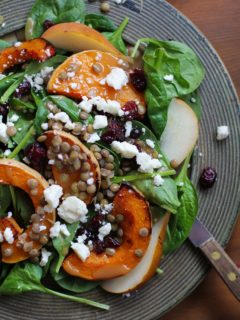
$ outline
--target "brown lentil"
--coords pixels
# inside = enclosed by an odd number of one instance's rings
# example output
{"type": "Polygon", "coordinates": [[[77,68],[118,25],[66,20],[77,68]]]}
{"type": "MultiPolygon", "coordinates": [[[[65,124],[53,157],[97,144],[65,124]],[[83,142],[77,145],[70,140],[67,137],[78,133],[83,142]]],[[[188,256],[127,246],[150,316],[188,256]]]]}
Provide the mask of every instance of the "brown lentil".
{"type": "Polygon", "coordinates": [[[123,229],[119,228],[117,232],[117,233],[119,237],[123,237],[123,229]]]}
{"type": "Polygon", "coordinates": [[[90,176],[89,172],[82,172],[80,176],[80,179],[83,181],[87,181],[90,177],[90,176]]]}
{"type": "Polygon", "coordinates": [[[114,216],[110,214],[107,215],[107,220],[112,223],[115,221],[115,216],[114,216]]]}
{"type": "Polygon", "coordinates": [[[177,160],[173,159],[174,160],[171,160],[170,164],[172,168],[177,168],[178,165],[177,160]]]}
{"type": "Polygon", "coordinates": [[[78,152],[73,150],[74,151],[71,151],[69,156],[71,161],[72,159],[73,161],[79,158],[79,153],[78,152]]]}
{"type": "Polygon", "coordinates": [[[78,190],[81,191],[86,191],[87,187],[87,184],[83,181],[79,181],[77,184],[78,190]]]}
{"type": "Polygon", "coordinates": [[[39,223],[33,223],[32,228],[32,232],[38,234],[40,231],[40,227],[39,223]]]}
{"type": "Polygon", "coordinates": [[[8,257],[12,255],[13,253],[13,249],[11,248],[7,248],[2,250],[2,254],[4,257],[8,257]]]}
{"type": "Polygon", "coordinates": [[[107,197],[111,199],[112,198],[116,195],[112,192],[113,191],[107,190],[107,191],[107,197]]]}
{"type": "Polygon", "coordinates": [[[85,192],[81,192],[79,193],[79,197],[83,202],[87,197],[87,193],[85,192]]]}
{"type": "Polygon", "coordinates": [[[106,163],[107,162],[109,163],[114,162],[114,158],[113,155],[110,154],[106,159],[106,163]]]}
{"type": "Polygon", "coordinates": [[[88,114],[87,112],[83,111],[81,111],[79,115],[82,120],[87,120],[89,115],[88,114]]]}
{"type": "Polygon", "coordinates": [[[114,168],[114,167],[113,163],[106,163],[105,166],[105,168],[109,170],[113,170],[114,168]]]}
{"type": "Polygon", "coordinates": [[[29,235],[30,239],[35,241],[39,240],[39,232],[38,234],[36,233],[30,232],[29,235]]]}
{"type": "Polygon", "coordinates": [[[32,241],[30,242],[25,242],[23,246],[23,251],[26,252],[30,252],[32,250],[33,246],[33,242],[32,241]]]}
{"type": "Polygon", "coordinates": [[[45,135],[41,135],[43,136],[38,137],[37,141],[39,142],[43,142],[47,140],[47,137],[45,135]]]}
{"type": "Polygon", "coordinates": [[[35,179],[28,179],[27,182],[28,187],[29,185],[30,190],[35,189],[38,185],[38,181],[35,179]]]}
{"type": "Polygon", "coordinates": [[[80,152],[80,147],[76,145],[73,145],[72,148],[72,150],[79,152],[80,152]]]}
{"type": "Polygon", "coordinates": [[[109,203],[107,199],[102,199],[100,202],[101,206],[104,206],[108,204],[109,203]]]}
{"type": "Polygon", "coordinates": [[[85,134],[84,132],[83,139],[85,141],[86,141],[90,138],[90,134],[86,132],[85,134]]]}
{"type": "Polygon", "coordinates": [[[117,231],[118,229],[118,224],[115,223],[111,225],[111,230],[113,231],[117,231]]]}
{"type": "Polygon", "coordinates": [[[68,153],[70,151],[71,147],[69,143],[67,142],[63,142],[60,147],[61,151],[61,152],[66,153],[68,153]]]}
{"type": "Polygon", "coordinates": [[[116,221],[119,222],[123,222],[124,220],[124,215],[120,214],[117,214],[116,217],[116,221]]]}
{"type": "Polygon", "coordinates": [[[106,248],[106,250],[105,251],[108,256],[114,256],[116,252],[117,251],[113,248],[106,248]]]}
{"type": "Polygon", "coordinates": [[[100,172],[101,170],[101,176],[106,177],[110,176],[111,172],[111,171],[104,168],[101,168],[100,172]]]}
{"type": "Polygon", "coordinates": [[[82,165],[82,171],[85,172],[90,171],[91,167],[89,163],[88,162],[84,162],[82,165]]]}
{"type": "Polygon", "coordinates": [[[37,196],[38,194],[38,189],[36,188],[31,190],[30,189],[30,194],[33,196],[37,196]]]}
{"type": "Polygon", "coordinates": [[[66,72],[62,72],[60,73],[58,78],[61,80],[66,80],[68,77],[66,72]]]}
{"type": "Polygon", "coordinates": [[[97,152],[94,152],[94,155],[97,160],[103,159],[102,158],[102,157],[101,153],[97,152]]]}
{"type": "Polygon", "coordinates": [[[139,236],[143,237],[147,237],[149,234],[149,230],[146,228],[144,227],[140,229],[139,232],[139,236]]]}
{"type": "Polygon", "coordinates": [[[91,144],[90,150],[93,152],[100,152],[101,150],[99,146],[95,144],[93,144],[92,146],[91,144]]]}
{"type": "Polygon", "coordinates": [[[136,249],[134,252],[137,257],[140,258],[143,256],[143,251],[140,249],[136,249]]]}
{"type": "Polygon", "coordinates": [[[101,184],[101,188],[104,189],[108,189],[109,186],[107,180],[102,180],[101,184]]]}
{"type": "Polygon", "coordinates": [[[94,72],[99,74],[99,73],[103,72],[103,66],[99,63],[94,63],[92,66],[92,68],[94,72]]]}
{"type": "Polygon", "coordinates": [[[39,241],[42,245],[44,245],[48,243],[48,236],[46,235],[41,235],[39,241]]]}
{"type": "Polygon", "coordinates": [[[81,167],[81,163],[80,159],[75,159],[73,165],[73,166],[75,170],[79,170],[81,167]]]}
{"type": "Polygon", "coordinates": [[[86,193],[93,194],[96,192],[96,186],[95,185],[92,185],[88,186],[86,190],[88,192],[86,193]]]}
{"type": "Polygon", "coordinates": [[[77,182],[73,182],[71,186],[71,188],[72,192],[77,193],[78,193],[78,183],[77,182]]]}
{"type": "Polygon", "coordinates": [[[52,144],[53,146],[57,146],[61,144],[62,143],[62,139],[59,135],[55,135],[52,140],[52,144]]]}
{"type": "MultiPolygon", "coordinates": [[[[40,222],[41,218],[39,214],[34,213],[34,214],[31,215],[31,220],[33,223],[37,223],[40,222]]],[[[25,234],[26,235],[25,237],[25,239],[27,235],[25,234]]],[[[20,236],[19,237],[20,239],[20,236]]]]}
{"type": "Polygon", "coordinates": [[[100,201],[104,198],[104,196],[102,192],[98,192],[97,195],[97,200],[100,201]]]}
{"type": "Polygon", "coordinates": [[[87,127],[87,133],[91,133],[90,134],[94,132],[94,129],[92,124],[89,124],[87,127]]]}
{"type": "Polygon", "coordinates": [[[39,255],[39,251],[36,249],[31,249],[29,253],[30,257],[37,257],[39,255]]]}
{"type": "Polygon", "coordinates": [[[6,131],[7,135],[10,137],[12,137],[16,135],[17,131],[17,129],[13,126],[9,126],[6,131]]]}
{"type": "Polygon", "coordinates": [[[110,11],[111,9],[111,7],[109,3],[107,2],[102,2],[100,6],[100,10],[104,13],[106,13],[110,11]]]}
{"type": "Polygon", "coordinates": [[[119,190],[120,186],[121,185],[116,184],[112,184],[110,187],[110,190],[115,193],[116,192],[119,190]]]}
{"type": "Polygon", "coordinates": [[[62,130],[63,128],[63,124],[59,122],[54,122],[52,126],[52,129],[55,130],[62,130]]]}

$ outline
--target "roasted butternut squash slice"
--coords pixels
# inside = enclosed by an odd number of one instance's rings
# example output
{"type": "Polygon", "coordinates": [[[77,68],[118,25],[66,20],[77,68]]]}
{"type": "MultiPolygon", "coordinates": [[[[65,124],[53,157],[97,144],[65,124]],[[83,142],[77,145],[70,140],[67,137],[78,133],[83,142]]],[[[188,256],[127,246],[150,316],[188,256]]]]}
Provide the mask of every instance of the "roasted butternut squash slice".
{"type": "Polygon", "coordinates": [[[123,232],[122,244],[117,248],[114,256],[108,256],[104,253],[98,254],[92,251],[90,255],[85,262],[82,262],[75,253],[72,253],[64,260],[63,267],[66,272],[74,276],[90,280],[99,280],[112,278],[126,274],[136,266],[141,261],[141,257],[144,256],[149,244],[151,235],[151,216],[148,202],[144,198],[141,194],[128,185],[123,185],[115,196],[113,203],[113,208],[111,215],[116,216],[120,214],[124,216],[124,218],[120,225],[123,232]],[[140,235],[143,228],[148,231],[144,236],[140,235]]]}
{"type": "Polygon", "coordinates": [[[14,218],[10,217],[5,217],[0,219],[0,230],[3,234],[6,228],[10,228],[13,234],[14,238],[15,238],[23,232],[23,230],[18,224],[14,218]]]}
{"type": "Polygon", "coordinates": [[[84,96],[90,97],[99,96],[106,100],[108,99],[118,101],[123,106],[129,101],[134,101],[138,103],[143,107],[145,106],[144,97],[142,93],[136,91],[134,87],[129,83],[123,86],[120,90],[116,90],[103,81],[113,68],[121,68],[119,57],[113,54],[95,50],[90,50],[88,51],[84,51],[73,55],[57,68],[53,73],[48,84],[48,91],[51,93],[64,95],[73,98],[80,99],[84,96]]]}
{"type": "Polygon", "coordinates": [[[101,180],[100,168],[97,160],[91,151],[75,137],[72,135],[63,131],[48,131],[43,134],[48,138],[44,141],[48,149],[48,155],[50,154],[55,158],[54,163],[52,166],[52,170],[55,181],[63,187],[64,194],[73,194],[80,197],[86,204],[90,204],[97,192],[100,186],[101,180]],[[78,188],[78,183],[81,181],[85,181],[89,185],[85,191],[78,188]],[[58,144],[59,143],[60,151],[57,151],[54,155],[54,151],[58,144]]]}
{"type": "Polygon", "coordinates": [[[20,42],[11,47],[5,49],[0,52],[0,73],[2,73],[8,69],[16,65],[24,63],[27,61],[32,60],[44,61],[48,59],[55,54],[55,48],[46,41],[46,40],[38,38],[20,43],[20,42]]]}
{"type": "MultiPolygon", "coordinates": [[[[0,184],[5,184],[14,186],[20,188],[29,194],[30,197],[36,210],[42,205],[41,200],[42,202],[43,192],[48,186],[47,181],[36,171],[30,168],[24,164],[14,160],[2,159],[0,162],[0,184]],[[30,181],[34,181],[35,187],[34,189],[31,189],[30,181]]],[[[2,253],[2,261],[6,263],[15,263],[29,258],[29,252],[25,252],[22,247],[19,246],[17,237],[14,237],[14,242],[10,244],[6,242],[2,243],[1,247],[2,253]],[[7,256],[3,253],[10,249],[11,255],[7,256]]],[[[43,212],[41,220],[41,226],[45,229],[41,232],[42,236],[44,234],[48,235],[49,230],[55,221],[55,211],[49,213],[47,212],[43,212]]],[[[32,232],[32,226],[31,223],[25,231],[26,235],[27,235],[25,240],[28,242],[32,242],[32,248],[39,250],[42,245],[38,240],[32,240],[30,236],[32,232]]],[[[16,230],[20,233],[19,227],[14,223],[13,219],[9,219],[8,223],[12,224],[13,228],[11,226],[12,231],[16,230]]],[[[0,226],[3,227],[7,224],[2,220],[0,226]]]]}

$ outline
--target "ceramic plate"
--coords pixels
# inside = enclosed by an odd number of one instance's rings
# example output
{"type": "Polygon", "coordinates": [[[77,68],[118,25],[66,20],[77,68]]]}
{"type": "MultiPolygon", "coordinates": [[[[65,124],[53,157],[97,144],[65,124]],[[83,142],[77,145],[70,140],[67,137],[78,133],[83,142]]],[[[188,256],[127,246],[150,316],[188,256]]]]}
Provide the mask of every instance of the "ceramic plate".
{"type": "MultiPolygon", "coordinates": [[[[194,155],[192,171],[192,180],[196,184],[202,168],[209,165],[216,169],[218,173],[218,180],[213,188],[205,192],[198,190],[200,203],[199,217],[214,235],[221,244],[225,245],[229,239],[234,225],[236,221],[240,196],[239,180],[240,174],[240,139],[239,106],[236,92],[229,76],[223,64],[217,54],[207,40],[188,19],[165,1],[153,0],[144,0],[144,6],[140,11],[140,1],[127,0],[123,6],[114,5],[109,15],[118,25],[126,15],[130,21],[125,33],[127,41],[134,43],[139,37],[152,37],[164,39],[175,39],[184,42],[194,49],[204,64],[206,71],[206,76],[200,90],[203,109],[199,142],[194,155]],[[230,126],[230,138],[219,143],[215,139],[217,126],[222,124],[230,126]]],[[[164,259],[161,268],[165,271],[162,277],[156,276],[140,290],[129,298],[105,293],[101,289],[83,295],[96,301],[105,302],[111,306],[110,312],[100,311],[74,303],[64,301],[50,296],[34,293],[11,297],[2,297],[0,303],[1,320],[20,319],[42,320],[89,319],[120,320],[157,319],[185,298],[200,282],[206,273],[209,266],[205,259],[190,243],[186,242],[178,251],[164,259]]],[[[4,16],[7,25],[0,30],[0,36],[16,30],[23,27],[28,13],[34,1],[30,0],[0,0],[0,14],[4,16]]],[[[88,4],[88,11],[98,11],[99,3],[88,4]]]]}

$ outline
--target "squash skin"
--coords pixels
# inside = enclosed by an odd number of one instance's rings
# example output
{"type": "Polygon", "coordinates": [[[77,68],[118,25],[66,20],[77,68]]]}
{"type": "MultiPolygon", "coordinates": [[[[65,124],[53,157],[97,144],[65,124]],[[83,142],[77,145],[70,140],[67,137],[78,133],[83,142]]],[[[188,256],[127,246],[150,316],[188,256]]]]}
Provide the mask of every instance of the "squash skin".
{"type": "MultiPolygon", "coordinates": [[[[88,194],[88,197],[83,201],[87,204],[90,204],[95,196],[97,192],[100,187],[101,181],[101,177],[100,168],[97,160],[92,152],[82,143],[77,138],[70,134],[63,131],[48,131],[43,134],[48,138],[44,142],[48,149],[51,144],[51,142],[55,135],[62,137],[62,142],[68,142],[71,146],[75,145],[79,146],[81,151],[86,154],[88,158],[87,162],[91,165],[91,171],[93,174],[92,178],[93,178],[96,185],[96,192],[93,194],[88,194]]],[[[73,172],[66,172],[66,169],[61,170],[57,169],[53,164],[52,166],[52,172],[55,180],[58,184],[62,186],[64,194],[68,194],[71,193],[71,187],[72,183],[80,181],[81,169],[73,172]],[[69,178],[66,182],[62,181],[61,177],[60,177],[62,173],[69,173],[69,178]]]]}
{"type": "Polygon", "coordinates": [[[114,256],[108,256],[104,253],[98,254],[92,251],[88,259],[84,262],[81,261],[73,251],[64,261],[63,267],[66,272],[74,276],[90,280],[99,280],[108,279],[123,275],[127,273],[137,265],[142,260],[134,254],[136,249],[141,249],[144,254],[148,247],[151,235],[152,221],[148,202],[144,198],[143,196],[131,187],[127,185],[122,185],[122,186],[116,195],[113,202],[113,208],[111,215],[115,216],[118,214],[124,215],[124,221],[119,225],[123,230],[123,241],[119,248],[117,248],[114,256]],[[139,230],[144,227],[149,230],[149,235],[145,237],[141,237],[139,234],[139,230]]]}
{"type": "Polygon", "coordinates": [[[55,48],[51,45],[45,40],[40,38],[35,39],[23,42],[18,46],[13,46],[5,49],[0,52],[0,73],[1,73],[14,66],[18,64],[26,63],[26,61],[33,60],[44,61],[51,57],[51,56],[55,55],[55,48]]]}
{"type": "Polygon", "coordinates": [[[129,101],[139,101],[141,105],[145,106],[144,94],[136,91],[136,90],[129,82],[127,85],[123,86],[121,90],[116,90],[106,84],[100,84],[100,81],[106,77],[110,72],[112,68],[122,68],[119,64],[119,57],[113,54],[95,50],[91,50],[85,51],[73,55],[61,64],[53,73],[48,83],[48,90],[50,93],[64,95],[68,96],[72,98],[81,100],[83,96],[91,97],[90,93],[93,89],[96,93],[96,96],[99,96],[107,100],[108,99],[118,101],[123,106],[129,101]],[[80,64],[78,69],[75,72],[75,76],[64,80],[59,80],[59,75],[63,72],[68,72],[67,69],[72,64],[80,64]],[[103,70],[100,74],[93,71],[93,65],[97,63],[102,64],[103,70]],[[78,87],[74,89],[70,86],[73,82],[78,84],[78,87]],[[102,58],[98,61],[99,56],[102,58]],[[82,83],[79,79],[83,79],[82,83]]]}
{"type": "MultiPolygon", "coordinates": [[[[21,188],[23,190],[28,193],[32,201],[35,208],[36,209],[41,206],[41,201],[43,196],[43,192],[48,186],[47,181],[36,171],[30,168],[24,164],[15,160],[1,159],[0,162],[0,184],[6,184],[21,188]],[[27,183],[28,179],[33,179],[37,180],[38,184],[37,191],[38,189],[37,195],[31,195],[29,187],[27,183]]],[[[15,263],[29,258],[29,253],[23,251],[23,249],[17,246],[17,239],[15,238],[14,244],[11,244],[4,242],[1,247],[2,251],[10,248],[13,250],[13,254],[8,257],[2,257],[2,261],[6,263],[15,263]]],[[[42,234],[48,234],[50,229],[55,222],[56,217],[55,215],[55,211],[49,213],[45,212],[41,225],[47,226],[45,230],[40,233],[42,234]]],[[[25,231],[27,235],[26,241],[33,241],[33,248],[39,250],[42,246],[39,241],[35,241],[30,239],[29,235],[32,229],[32,225],[29,225],[25,231]]]]}

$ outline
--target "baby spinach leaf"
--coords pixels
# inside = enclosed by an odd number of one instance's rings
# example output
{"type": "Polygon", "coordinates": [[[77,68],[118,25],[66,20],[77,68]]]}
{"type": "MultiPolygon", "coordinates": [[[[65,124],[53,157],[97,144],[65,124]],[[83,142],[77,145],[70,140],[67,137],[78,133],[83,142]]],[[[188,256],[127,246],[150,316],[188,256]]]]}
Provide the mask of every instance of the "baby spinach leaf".
{"type": "Polygon", "coordinates": [[[68,254],[71,242],[73,239],[75,235],[77,229],[79,225],[79,222],[75,222],[75,223],[67,225],[67,228],[70,234],[69,236],[65,236],[60,233],[60,235],[52,240],[53,244],[53,246],[57,252],[58,254],[58,259],[55,265],[55,272],[58,273],[60,269],[64,259],[67,254],[68,254]]]}
{"type": "Polygon", "coordinates": [[[68,114],[72,121],[76,122],[80,122],[79,111],[80,113],[80,111],[76,103],[72,100],[71,99],[64,96],[56,95],[52,96],[48,96],[48,98],[52,100],[58,107],[60,109],[66,113],[68,114]]]}
{"type": "Polygon", "coordinates": [[[0,40],[0,51],[11,46],[12,45],[8,42],[1,39],[0,40]]]}
{"type": "Polygon", "coordinates": [[[25,36],[27,40],[35,38],[40,37],[44,30],[43,25],[46,20],[49,20],[55,24],[63,22],[79,22],[83,23],[85,15],[85,4],[83,0],[36,0],[32,8],[27,20],[25,30],[25,36]]]}
{"type": "Polygon", "coordinates": [[[1,262],[0,267],[0,284],[1,284],[8,274],[12,267],[12,265],[10,264],[8,264],[1,262]]]}
{"type": "MultiPolygon", "coordinates": [[[[23,76],[15,80],[14,81],[7,89],[1,97],[0,101],[2,102],[0,103],[4,103],[7,102],[12,95],[16,90],[20,84],[23,80],[23,76]]],[[[3,81],[5,79],[4,77],[3,81]]]]}
{"type": "Polygon", "coordinates": [[[20,118],[14,123],[14,125],[17,130],[17,134],[10,139],[17,144],[19,144],[25,136],[28,131],[30,128],[33,122],[33,119],[34,115],[32,114],[26,113],[12,109],[11,109],[8,115],[8,119],[12,119],[10,118],[14,115],[16,115],[20,118]]]}
{"type": "Polygon", "coordinates": [[[37,62],[38,61],[33,61],[28,64],[25,70],[25,74],[30,75],[39,73],[43,68],[47,67],[51,67],[55,68],[61,64],[65,61],[67,57],[62,55],[57,55],[41,63],[37,62]]]}
{"type": "Polygon", "coordinates": [[[101,33],[105,36],[105,38],[111,42],[113,46],[114,46],[121,52],[126,55],[127,55],[127,49],[122,37],[123,32],[127,25],[129,20],[130,19],[126,17],[122,23],[120,25],[116,31],[112,32],[105,32],[101,33]]]}
{"type": "Polygon", "coordinates": [[[148,116],[155,133],[159,138],[165,127],[167,119],[167,111],[170,101],[175,97],[183,97],[195,91],[201,83],[204,77],[205,72],[200,60],[199,59],[192,49],[185,44],[175,41],[162,41],[146,38],[148,39],[140,39],[136,45],[136,49],[140,42],[149,43],[143,55],[144,69],[147,79],[147,88],[145,94],[148,107],[148,116]]]}
{"type": "Polygon", "coordinates": [[[31,94],[35,103],[37,107],[37,110],[34,121],[34,126],[36,130],[37,134],[41,134],[42,130],[41,126],[42,124],[42,123],[46,122],[48,114],[49,113],[41,97],[42,93],[40,92],[35,92],[32,90],[31,89],[31,94]]]}
{"type": "Polygon", "coordinates": [[[81,303],[89,305],[105,310],[109,310],[109,306],[104,304],[98,303],[94,301],[87,299],[75,296],[68,295],[60,292],[54,291],[46,287],[41,283],[42,273],[42,268],[38,265],[33,264],[28,262],[24,263],[19,263],[14,265],[14,266],[3,282],[0,286],[0,294],[5,295],[13,295],[31,291],[37,291],[45,293],[59,297],[64,299],[81,303]]]}
{"type": "Polygon", "coordinates": [[[201,100],[199,95],[196,89],[195,91],[191,93],[186,96],[182,97],[183,100],[192,108],[196,115],[199,120],[201,117],[201,100]]]}
{"type": "Polygon", "coordinates": [[[176,183],[182,185],[179,187],[180,197],[180,205],[175,215],[171,217],[169,224],[169,228],[167,234],[164,244],[164,250],[165,254],[173,251],[177,249],[187,238],[191,230],[193,224],[197,215],[198,209],[198,197],[195,188],[189,179],[187,175],[187,167],[190,159],[190,155],[185,161],[182,169],[179,175],[176,180],[176,183]]]}
{"type": "Polygon", "coordinates": [[[9,186],[0,184],[0,217],[2,217],[6,215],[6,212],[9,207],[11,204],[11,194],[9,188],[9,186]]]}
{"type": "Polygon", "coordinates": [[[173,213],[176,213],[178,208],[180,204],[178,197],[177,188],[175,181],[172,179],[168,177],[164,179],[164,182],[162,186],[155,186],[153,180],[154,179],[136,180],[132,181],[132,184],[143,194],[145,198],[154,204],[155,204],[173,213]]]}
{"type": "Polygon", "coordinates": [[[85,17],[85,24],[99,31],[107,31],[111,32],[116,30],[116,28],[114,24],[107,16],[91,13],[92,14],[87,14],[85,17]]]}
{"type": "Polygon", "coordinates": [[[36,106],[30,102],[29,101],[25,101],[15,97],[14,96],[11,100],[10,104],[14,107],[17,109],[15,110],[26,111],[34,111],[36,110],[36,106]]]}
{"type": "Polygon", "coordinates": [[[118,174],[120,165],[121,159],[117,153],[115,152],[104,143],[102,142],[95,142],[97,143],[93,143],[99,146],[101,148],[103,148],[109,151],[109,152],[114,158],[114,170],[116,174],[118,174]]]}
{"type": "Polygon", "coordinates": [[[14,191],[15,191],[16,205],[17,212],[20,217],[21,217],[25,225],[29,224],[30,219],[31,215],[35,212],[33,204],[29,196],[22,190],[18,188],[15,188],[14,191]]]}
{"type": "Polygon", "coordinates": [[[16,80],[20,78],[23,79],[24,73],[15,73],[10,75],[9,75],[5,77],[0,80],[0,92],[2,92],[11,86],[16,80]]]}
{"type": "Polygon", "coordinates": [[[90,281],[83,279],[71,276],[65,272],[63,271],[65,270],[60,269],[58,273],[55,272],[56,266],[56,262],[54,262],[51,267],[50,271],[53,278],[58,285],[63,288],[69,291],[76,293],[86,292],[91,290],[95,288],[99,285],[100,282],[92,281],[90,281]]]}

